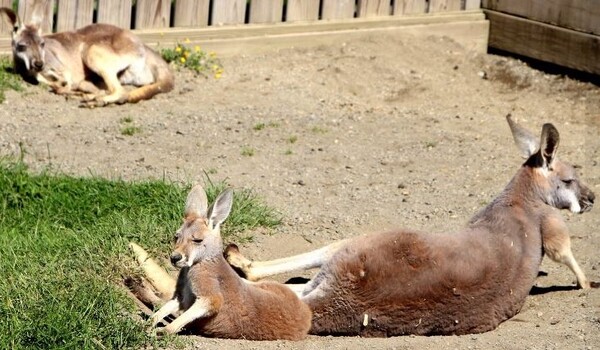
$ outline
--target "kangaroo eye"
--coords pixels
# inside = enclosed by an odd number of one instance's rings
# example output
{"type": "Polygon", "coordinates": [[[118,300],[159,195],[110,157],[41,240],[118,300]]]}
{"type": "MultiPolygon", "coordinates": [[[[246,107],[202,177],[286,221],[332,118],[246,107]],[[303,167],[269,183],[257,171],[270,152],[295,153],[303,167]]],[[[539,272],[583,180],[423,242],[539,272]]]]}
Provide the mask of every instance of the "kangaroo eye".
{"type": "Polygon", "coordinates": [[[565,179],[561,180],[564,184],[569,185],[573,182],[573,179],[565,179]]]}
{"type": "Polygon", "coordinates": [[[22,44],[18,44],[16,48],[16,50],[20,52],[25,51],[27,50],[27,46],[22,44]]]}
{"type": "Polygon", "coordinates": [[[41,48],[44,48],[45,46],[45,42],[41,42],[40,44],[41,48]]]}
{"type": "Polygon", "coordinates": [[[198,244],[203,242],[203,239],[197,239],[195,238],[191,240],[193,241],[193,242],[198,244]]]}

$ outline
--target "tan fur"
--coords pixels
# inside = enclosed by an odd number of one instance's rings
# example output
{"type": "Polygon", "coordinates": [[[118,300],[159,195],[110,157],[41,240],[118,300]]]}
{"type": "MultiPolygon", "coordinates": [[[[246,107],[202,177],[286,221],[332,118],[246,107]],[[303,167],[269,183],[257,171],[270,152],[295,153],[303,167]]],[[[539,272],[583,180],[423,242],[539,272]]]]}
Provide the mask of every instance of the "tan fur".
{"type": "Polygon", "coordinates": [[[363,236],[297,256],[263,262],[251,261],[242,256],[236,247],[229,247],[225,253],[230,263],[254,279],[311,266],[321,266],[320,272],[301,291],[301,299],[307,303],[313,312],[311,333],[372,336],[388,336],[408,334],[433,335],[477,333],[492,330],[501,322],[518,313],[537,276],[543,249],[551,259],[567,265],[575,273],[579,287],[588,289],[591,285],[573,257],[567,227],[558,209],[569,209],[574,212],[585,212],[592,208],[595,196],[578,178],[574,168],[556,158],[559,139],[558,131],[550,124],[544,125],[540,142],[508,116],[508,121],[518,146],[527,160],[500,195],[472,218],[466,228],[456,233],[431,234],[402,230],[363,236]]]}
{"type": "MultiPolygon", "coordinates": [[[[92,24],[77,30],[41,36],[38,23],[22,24],[16,14],[9,8],[0,8],[0,13],[5,15],[15,29],[12,36],[13,57],[16,71],[28,81],[46,83],[55,93],[67,95],[83,95],[85,104],[92,107],[115,103],[133,103],[151,98],[157,94],[171,91],[174,86],[174,78],[167,63],[154,51],[142,43],[140,39],[131,32],[109,24],[92,24]],[[138,87],[131,91],[127,91],[123,85],[132,85],[138,87]]],[[[39,20],[41,16],[33,16],[39,20]]]]}
{"type": "MultiPolygon", "coordinates": [[[[166,302],[152,317],[152,325],[157,325],[165,316],[178,312],[182,312],[176,319],[158,332],[177,333],[184,327],[193,333],[212,337],[237,338],[256,340],[272,340],[277,339],[300,340],[306,336],[311,325],[311,311],[286,285],[273,282],[252,283],[241,279],[226,261],[221,253],[223,248],[220,233],[220,225],[229,214],[232,203],[232,193],[228,190],[221,194],[210,209],[207,208],[206,196],[201,186],[195,186],[188,196],[184,221],[175,238],[176,244],[170,260],[175,266],[181,268],[172,299],[166,302]]],[[[133,243],[132,247],[148,276],[157,273],[143,250],[133,243]]],[[[135,287],[129,286],[139,299],[156,304],[148,290],[139,284],[135,287]]],[[[170,278],[160,274],[161,277],[150,277],[151,282],[170,278]]]]}

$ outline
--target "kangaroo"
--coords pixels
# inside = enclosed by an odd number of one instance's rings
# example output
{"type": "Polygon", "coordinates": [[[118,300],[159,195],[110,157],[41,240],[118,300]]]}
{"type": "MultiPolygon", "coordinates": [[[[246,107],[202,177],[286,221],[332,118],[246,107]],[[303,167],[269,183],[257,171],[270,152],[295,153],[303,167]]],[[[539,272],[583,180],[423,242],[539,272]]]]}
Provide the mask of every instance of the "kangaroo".
{"type": "MultiPolygon", "coordinates": [[[[250,282],[239,277],[224,258],[220,226],[229,215],[232,205],[233,196],[231,190],[226,190],[217,197],[212,207],[208,208],[206,195],[201,185],[195,185],[187,197],[183,224],[175,235],[175,248],[170,257],[171,263],[180,269],[172,299],[166,302],[151,318],[154,327],[168,315],[180,311],[184,311],[164,328],[157,330],[161,333],[177,333],[184,327],[193,332],[207,336],[227,338],[241,338],[255,340],[272,340],[276,339],[299,340],[306,336],[311,326],[311,312],[307,305],[301,302],[294,292],[284,285],[276,282],[250,282]]],[[[165,286],[162,291],[172,289],[172,281],[163,271],[157,280],[149,281],[165,286]]],[[[140,262],[147,260],[147,255],[142,248],[132,243],[131,245],[140,262]]],[[[156,272],[157,264],[151,262],[141,266],[147,271],[156,272]]]]}
{"type": "Polygon", "coordinates": [[[296,289],[302,301],[308,304],[313,313],[311,333],[320,334],[375,336],[415,335],[456,335],[489,331],[519,312],[534,283],[544,253],[557,262],[567,265],[575,274],[580,288],[598,287],[588,281],[572,254],[568,229],[558,209],[568,209],[575,214],[591,210],[596,195],[578,178],[574,167],[556,158],[560,134],[552,124],[543,124],[540,141],[507,116],[507,120],[518,148],[527,159],[500,195],[473,217],[463,231],[441,234],[429,234],[406,230],[373,234],[337,242],[314,251],[291,257],[266,262],[250,261],[232,244],[224,251],[228,262],[252,280],[289,271],[320,267],[315,277],[306,284],[296,289]]]}
{"type": "Polygon", "coordinates": [[[77,94],[84,95],[83,105],[91,107],[117,103],[134,103],[151,98],[159,93],[172,91],[174,84],[174,79],[168,64],[154,51],[142,43],[140,39],[131,32],[112,25],[104,24],[92,24],[77,30],[45,35],[40,30],[42,4],[38,2],[33,6],[31,23],[23,24],[17,14],[10,8],[0,8],[0,14],[4,14],[13,27],[12,36],[12,45],[14,68],[26,81],[34,83],[45,83],[57,94],[68,95],[77,94]],[[132,85],[138,87],[128,92],[122,85],[132,85]],[[95,85],[93,80],[101,80],[100,87],[95,85]]]}

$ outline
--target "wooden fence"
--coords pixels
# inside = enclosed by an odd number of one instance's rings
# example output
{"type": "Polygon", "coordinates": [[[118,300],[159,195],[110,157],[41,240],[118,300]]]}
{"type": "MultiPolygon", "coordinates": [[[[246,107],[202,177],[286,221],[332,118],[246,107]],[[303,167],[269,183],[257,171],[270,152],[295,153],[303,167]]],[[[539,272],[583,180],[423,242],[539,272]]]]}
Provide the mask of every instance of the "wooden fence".
{"type": "MultiPolygon", "coordinates": [[[[391,16],[466,10],[479,8],[481,0],[260,0],[45,0],[45,18],[42,29],[45,33],[75,29],[88,24],[100,22],[113,24],[124,28],[135,29],[182,27],[197,27],[265,23],[296,22],[391,16]]],[[[26,22],[30,18],[32,5],[36,0],[0,0],[0,6],[11,6],[16,3],[20,17],[26,22]]],[[[1,20],[0,31],[7,32],[8,26],[1,20]]]]}
{"type": "Polygon", "coordinates": [[[600,75],[600,0],[483,0],[482,5],[490,22],[490,29],[489,46],[509,52],[599,75],[600,75]]]}

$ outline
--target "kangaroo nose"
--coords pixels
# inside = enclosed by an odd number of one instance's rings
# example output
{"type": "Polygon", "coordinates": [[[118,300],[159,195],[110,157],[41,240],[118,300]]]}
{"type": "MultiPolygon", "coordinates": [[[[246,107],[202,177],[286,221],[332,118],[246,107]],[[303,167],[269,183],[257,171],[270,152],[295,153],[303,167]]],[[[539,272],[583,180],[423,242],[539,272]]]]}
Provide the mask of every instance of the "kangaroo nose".
{"type": "Polygon", "coordinates": [[[33,66],[38,70],[41,70],[42,69],[44,65],[43,61],[41,61],[37,60],[33,62],[33,66]]]}
{"type": "Polygon", "coordinates": [[[182,259],[182,255],[181,254],[177,252],[173,252],[170,257],[170,260],[173,265],[175,265],[182,259]]]}

